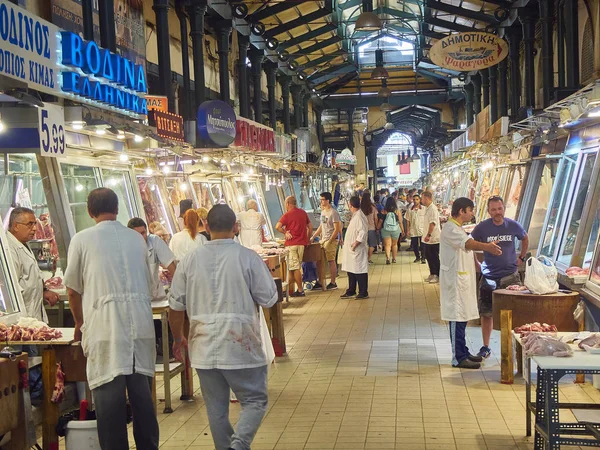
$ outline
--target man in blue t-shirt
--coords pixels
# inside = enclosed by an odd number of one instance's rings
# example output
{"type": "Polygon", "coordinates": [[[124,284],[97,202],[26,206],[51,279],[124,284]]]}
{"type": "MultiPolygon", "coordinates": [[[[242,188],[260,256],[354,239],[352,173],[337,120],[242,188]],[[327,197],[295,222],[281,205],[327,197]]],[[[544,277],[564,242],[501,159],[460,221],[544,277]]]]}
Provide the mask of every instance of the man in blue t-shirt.
{"type": "Polygon", "coordinates": [[[498,257],[484,251],[484,261],[481,265],[482,276],[479,285],[478,305],[481,321],[483,344],[478,355],[486,358],[490,356],[490,338],[493,326],[492,311],[492,292],[497,289],[503,289],[510,285],[521,284],[521,280],[518,271],[518,265],[523,262],[528,249],[529,241],[528,235],[522,226],[517,222],[504,216],[505,211],[503,199],[498,196],[493,196],[488,199],[487,208],[490,218],[479,223],[471,234],[472,238],[481,242],[495,242],[502,248],[502,254],[498,257]],[[516,253],[516,239],[521,240],[521,249],[518,259],[516,253]]]}

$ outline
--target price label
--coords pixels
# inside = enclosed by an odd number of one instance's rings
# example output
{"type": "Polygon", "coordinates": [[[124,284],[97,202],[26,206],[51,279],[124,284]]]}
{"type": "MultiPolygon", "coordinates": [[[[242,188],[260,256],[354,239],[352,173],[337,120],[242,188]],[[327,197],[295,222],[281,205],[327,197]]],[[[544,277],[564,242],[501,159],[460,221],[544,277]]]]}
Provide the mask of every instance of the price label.
{"type": "Polygon", "coordinates": [[[40,155],[50,157],[66,157],[66,149],[64,115],[64,108],[58,105],[46,104],[42,107],[38,108],[39,124],[40,146],[40,155]]]}

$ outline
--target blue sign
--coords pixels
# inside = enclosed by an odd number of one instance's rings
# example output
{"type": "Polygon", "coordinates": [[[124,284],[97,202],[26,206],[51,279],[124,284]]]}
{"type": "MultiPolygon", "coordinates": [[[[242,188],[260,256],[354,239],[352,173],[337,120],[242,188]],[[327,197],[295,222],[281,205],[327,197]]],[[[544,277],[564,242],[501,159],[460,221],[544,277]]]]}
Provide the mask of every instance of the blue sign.
{"type": "Polygon", "coordinates": [[[220,147],[226,147],[234,141],[236,137],[236,117],[235,112],[229,104],[219,100],[203,102],[199,107],[197,114],[197,128],[200,136],[204,141],[212,143],[220,147]]]}
{"type": "Polygon", "coordinates": [[[62,41],[62,64],[75,70],[62,70],[62,82],[61,89],[65,92],[93,101],[137,114],[144,115],[148,114],[146,99],[138,94],[147,93],[147,85],[143,66],[100,47],[93,41],[85,41],[78,34],[61,31],[62,41]]]}

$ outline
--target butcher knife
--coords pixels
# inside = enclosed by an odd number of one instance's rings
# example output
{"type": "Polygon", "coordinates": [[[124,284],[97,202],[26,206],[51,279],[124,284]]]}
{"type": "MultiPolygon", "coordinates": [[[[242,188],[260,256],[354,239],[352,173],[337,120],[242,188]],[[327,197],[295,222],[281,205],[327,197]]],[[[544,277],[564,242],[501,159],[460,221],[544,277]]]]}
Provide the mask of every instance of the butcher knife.
{"type": "Polygon", "coordinates": [[[36,431],[33,419],[32,412],[31,398],[30,396],[28,375],[27,366],[27,360],[22,360],[18,362],[18,366],[20,378],[20,384],[22,388],[24,415],[26,434],[26,441],[28,448],[35,446],[37,441],[36,436],[36,431]]]}

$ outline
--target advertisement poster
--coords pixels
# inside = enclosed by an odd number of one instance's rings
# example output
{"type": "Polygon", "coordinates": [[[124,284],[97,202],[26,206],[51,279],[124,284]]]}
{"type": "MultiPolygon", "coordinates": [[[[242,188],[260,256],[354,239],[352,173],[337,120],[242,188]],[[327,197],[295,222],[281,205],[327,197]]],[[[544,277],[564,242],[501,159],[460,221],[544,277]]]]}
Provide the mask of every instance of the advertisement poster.
{"type": "MultiPolygon", "coordinates": [[[[116,40],[118,53],[138,64],[145,66],[145,23],[143,15],[143,0],[114,0],[116,40]]],[[[51,0],[52,8],[52,22],[60,28],[77,33],[82,34],[83,28],[81,0],[51,0]]],[[[98,4],[99,0],[93,0],[94,14],[94,33],[95,41],[99,43],[100,39],[98,4]]]]}

